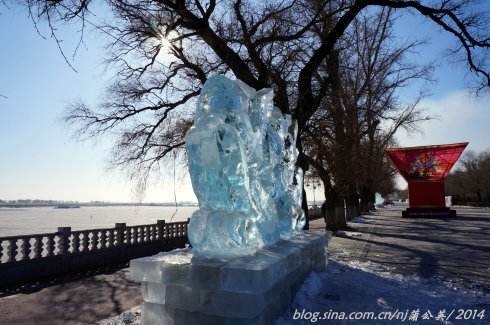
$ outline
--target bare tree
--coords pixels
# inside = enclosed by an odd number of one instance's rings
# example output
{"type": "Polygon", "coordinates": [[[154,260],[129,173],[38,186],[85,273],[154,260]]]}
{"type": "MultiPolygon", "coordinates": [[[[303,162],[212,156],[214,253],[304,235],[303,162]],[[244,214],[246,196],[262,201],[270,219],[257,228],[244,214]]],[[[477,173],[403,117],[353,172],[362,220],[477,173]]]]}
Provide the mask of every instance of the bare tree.
{"type": "Polygon", "coordinates": [[[448,176],[445,183],[446,185],[446,194],[453,196],[453,202],[457,204],[464,204],[486,206],[490,206],[490,152],[482,152],[478,154],[474,152],[470,151],[466,153],[461,161],[461,168],[448,176]]]}
{"type": "MultiPolygon", "coordinates": [[[[372,7],[381,7],[413,11],[427,18],[440,28],[452,35],[459,44],[454,53],[463,53],[470,70],[482,81],[482,87],[490,85],[486,55],[490,42],[485,28],[484,13],[467,10],[470,1],[437,0],[431,5],[418,1],[378,0],[348,0],[314,1],[298,0],[261,2],[248,1],[110,0],[105,0],[115,18],[99,29],[112,37],[108,60],[116,70],[116,81],[109,91],[106,102],[96,109],[80,105],[73,106],[67,120],[79,124],[83,133],[91,135],[101,135],[111,131],[119,134],[114,155],[116,164],[128,166],[146,175],[171,152],[182,148],[185,131],[192,121],[192,104],[209,74],[222,73],[232,75],[255,89],[272,87],[275,93],[274,102],[284,113],[290,113],[298,124],[300,138],[308,122],[318,109],[323,106],[330,87],[331,77],[322,67],[332,56],[339,40],[360,13],[372,7]],[[166,61],[158,60],[163,51],[169,51],[166,61]]],[[[79,22],[84,28],[95,2],[88,0],[24,0],[35,22],[45,18],[53,32],[52,36],[60,46],[55,27],[60,22],[79,22]]],[[[307,170],[308,164],[303,154],[302,140],[296,143],[301,154],[297,164],[307,170]]]]}
{"type": "Polygon", "coordinates": [[[368,209],[369,203],[374,204],[374,192],[383,185],[390,185],[390,180],[382,181],[388,176],[393,177],[393,172],[384,159],[383,149],[393,142],[394,134],[401,128],[411,129],[415,127],[417,122],[425,119],[417,108],[418,98],[414,103],[407,105],[400,104],[397,97],[398,92],[412,81],[427,78],[430,72],[430,66],[409,64],[406,59],[407,53],[414,50],[419,43],[411,43],[393,47],[391,40],[395,21],[389,9],[383,9],[374,14],[359,15],[338,43],[338,49],[330,55],[324,66],[330,78],[330,85],[324,103],[310,119],[303,133],[303,141],[307,158],[324,184],[326,203],[326,221],[329,229],[338,229],[347,227],[344,204],[347,208],[347,219],[351,219],[359,214],[360,209],[368,209]],[[363,205],[359,207],[359,197],[363,205]]]}

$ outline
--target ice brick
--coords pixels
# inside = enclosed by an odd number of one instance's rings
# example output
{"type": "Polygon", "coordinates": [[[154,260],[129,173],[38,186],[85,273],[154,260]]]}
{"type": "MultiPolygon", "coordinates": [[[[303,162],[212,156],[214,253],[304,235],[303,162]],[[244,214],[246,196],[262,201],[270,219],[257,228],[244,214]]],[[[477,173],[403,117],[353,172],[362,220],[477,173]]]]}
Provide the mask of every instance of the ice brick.
{"type": "Polygon", "coordinates": [[[143,300],[146,302],[160,304],[165,304],[166,296],[166,285],[162,283],[143,282],[141,286],[142,293],[143,297],[143,300]]]}
{"type": "Polygon", "coordinates": [[[216,315],[228,318],[253,318],[261,314],[271,302],[287,300],[289,303],[291,296],[291,288],[282,282],[279,282],[272,288],[266,291],[250,293],[221,291],[201,291],[201,311],[206,314],[216,315]]]}
{"type": "Polygon", "coordinates": [[[143,282],[153,282],[158,283],[162,281],[162,277],[165,278],[164,282],[175,283],[187,283],[190,279],[189,270],[190,272],[190,262],[192,258],[192,254],[189,249],[180,249],[175,251],[161,253],[152,256],[135,259],[130,261],[130,276],[134,281],[143,282]]]}
{"type": "Polygon", "coordinates": [[[278,255],[285,259],[285,273],[289,273],[298,267],[302,262],[302,250],[298,247],[294,245],[286,244],[286,241],[282,240],[272,245],[264,248],[261,252],[263,253],[270,252],[278,255]]]}
{"type": "Polygon", "coordinates": [[[202,312],[208,314],[231,318],[235,317],[242,318],[253,318],[263,311],[267,304],[266,295],[265,293],[256,294],[248,293],[242,293],[222,291],[201,291],[201,296],[202,312]]]}
{"type": "Polygon", "coordinates": [[[161,324],[170,325],[175,325],[180,324],[176,322],[175,314],[175,310],[169,308],[164,305],[150,303],[144,302],[142,310],[142,323],[145,325],[163,325],[161,324]]]}
{"type": "Polygon", "coordinates": [[[145,302],[157,304],[164,304],[175,309],[178,308],[190,311],[194,311],[198,310],[200,305],[199,298],[199,291],[194,289],[194,288],[183,285],[153,283],[147,282],[142,285],[143,299],[145,302]]]}
{"type": "Polygon", "coordinates": [[[279,276],[282,272],[286,262],[283,258],[269,254],[262,254],[258,253],[251,256],[247,256],[235,259],[222,267],[221,272],[221,280],[222,288],[227,291],[250,292],[255,292],[264,291],[272,287],[279,279],[278,274],[279,276]]]}
{"type": "Polygon", "coordinates": [[[161,282],[161,259],[160,254],[156,255],[142,258],[134,259],[130,261],[130,278],[135,281],[142,282],[150,281],[151,282],[161,282]]]}
{"type": "Polygon", "coordinates": [[[188,254],[184,256],[172,256],[170,253],[161,265],[161,273],[162,281],[168,284],[176,284],[189,285],[191,281],[191,272],[192,266],[191,261],[192,255],[188,254]]]}
{"type": "Polygon", "coordinates": [[[225,259],[211,258],[197,257],[192,258],[191,278],[192,286],[202,289],[211,289],[215,290],[221,286],[221,267],[230,260],[225,259]]]}
{"type": "Polygon", "coordinates": [[[222,317],[212,315],[208,315],[198,312],[190,312],[182,310],[175,310],[175,318],[176,324],[189,325],[226,325],[226,319],[222,317]]]}
{"type": "Polygon", "coordinates": [[[194,288],[183,285],[172,285],[167,285],[166,292],[165,304],[173,308],[186,310],[187,311],[196,311],[200,309],[200,297],[199,290],[194,288]]]}

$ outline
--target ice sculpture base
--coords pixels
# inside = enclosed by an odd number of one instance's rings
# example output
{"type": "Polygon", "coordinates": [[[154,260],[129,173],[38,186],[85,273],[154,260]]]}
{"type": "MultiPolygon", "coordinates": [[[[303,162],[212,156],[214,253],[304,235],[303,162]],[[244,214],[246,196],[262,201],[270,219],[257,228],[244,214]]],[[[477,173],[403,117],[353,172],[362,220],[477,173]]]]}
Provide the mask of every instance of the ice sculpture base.
{"type": "Polygon", "coordinates": [[[163,324],[271,324],[289,305],[308,274],[313,271],[323,271],[326,266],[326,258],[328,235],[324,233],[304,232],[261,249],[254,254],[239,257],[215,258],[193,256],[191,249],[177,250],[139,259],[132,260],[130,264],[130,273],[133,280],[141,282],[144,302],[142,319],[144,325],[163,324]]]}

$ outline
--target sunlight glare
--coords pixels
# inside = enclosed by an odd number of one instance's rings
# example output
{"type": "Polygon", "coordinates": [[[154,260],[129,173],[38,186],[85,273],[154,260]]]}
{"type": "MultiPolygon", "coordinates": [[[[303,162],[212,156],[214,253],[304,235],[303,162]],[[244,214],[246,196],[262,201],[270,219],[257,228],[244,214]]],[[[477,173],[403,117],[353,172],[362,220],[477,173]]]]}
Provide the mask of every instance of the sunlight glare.
{"type": "Polygon", "coordinates": [[[160,33],[160,37],[158,41],[160,46],[161,46],[160,51],[157,57],[157,60],[163,63],[167,63],[169,60],[171,51],[172,43],[178,36],[178,34],[174,31],[170,31],[166,37],[164,32],[160,33]]]}

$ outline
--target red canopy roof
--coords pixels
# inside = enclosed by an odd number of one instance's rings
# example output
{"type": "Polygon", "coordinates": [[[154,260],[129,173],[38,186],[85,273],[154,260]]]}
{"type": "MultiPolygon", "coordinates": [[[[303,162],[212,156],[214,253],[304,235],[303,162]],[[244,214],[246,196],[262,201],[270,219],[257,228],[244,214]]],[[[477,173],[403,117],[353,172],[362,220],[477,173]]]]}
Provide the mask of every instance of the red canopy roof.
{"type": "Polygon", "coordinates": [[[451,169],[462,153],[468,143],[461,143],[438,145],[414,147],[396,148],[390,148],[385,151],[392,161],[400,173],[407,181],[412,180],[442,180],[447,177],[451,169]]]}

